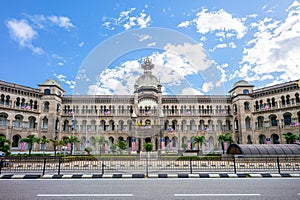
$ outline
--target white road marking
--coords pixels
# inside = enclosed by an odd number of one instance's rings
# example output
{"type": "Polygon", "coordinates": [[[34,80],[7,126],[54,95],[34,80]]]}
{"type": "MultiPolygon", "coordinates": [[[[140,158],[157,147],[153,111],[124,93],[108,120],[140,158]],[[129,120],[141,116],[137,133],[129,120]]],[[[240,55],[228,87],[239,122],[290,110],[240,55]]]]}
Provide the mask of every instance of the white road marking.
{"type": "Polygon", "coordinates": [[[204,196],[202,197],[209,196],[214,197],[214,196],[218,197],[222,196],[220,197],[225,196],[259,196],[262,194],[174,194],[175,197],[199,197],[204,196]]]}
{"type": "Polygon", "coordinates": [[[134,195],[132,194],[37,194],[37,197],[131,197],[134,195]]]}

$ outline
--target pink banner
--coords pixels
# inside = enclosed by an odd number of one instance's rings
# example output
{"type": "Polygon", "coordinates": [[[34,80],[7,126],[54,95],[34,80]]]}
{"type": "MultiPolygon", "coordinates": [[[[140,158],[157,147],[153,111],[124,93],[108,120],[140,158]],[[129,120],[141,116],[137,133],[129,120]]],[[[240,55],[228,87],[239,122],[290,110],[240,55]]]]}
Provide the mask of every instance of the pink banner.
{"type": "Polygon", "coordinates": [[[228,150],[227,149],[227,142],[224,142],[224,151],[228,150]]]}
{"type": "Polygon", "coordinates": [[[187,150],[191,150],[191,142],[188,142],[188,145],[187,150]]]}
{"type": "Polygon", "coordinates": [[[20,148],[21,151],[25,151],[26,146],[26,142],[22,142],[20,148]]]}
{"type": "Polygon", "coordinates": [[[165,139],[163,138],[160,139],[161,145],[161,150],[165,150],[165,139]]]}
{"type": "Polygon", "coordinates": [[[106,142],[104,148],[105,148],[105,152],[108,151],[108,146],[106,142]]]}
{"type": "Polygon", "coordinates": [[[172,151],[173,147],[173,143],[171,139],[169,146],[170,151],[172,151]]]}
{"type": "Polygon", "coordinates": [[[71,149],[71,144],[69,142],[67,145],[67,150],[70,151],[71,149]]]}
{"type": "Polygon", "coordinates": [[[136,138],[132,138],[132,151],[136,151],[136,138]]]}

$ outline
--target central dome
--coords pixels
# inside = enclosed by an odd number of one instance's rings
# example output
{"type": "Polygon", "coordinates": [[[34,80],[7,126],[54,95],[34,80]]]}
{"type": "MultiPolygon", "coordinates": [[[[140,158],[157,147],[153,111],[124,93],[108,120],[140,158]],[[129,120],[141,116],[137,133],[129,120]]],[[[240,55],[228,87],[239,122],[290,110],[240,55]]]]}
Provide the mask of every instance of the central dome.
{"type": "Polygon", "coordinates": [[[154,66],[149,59],[150,58],[147,58],[143,61],[145,62],[141,65],[144,70],[144,74],[139,77],[135,84],[138,87],[147,87],[152,86],[156,87],[161,84],[160,83],[158,79],[153,75],[151,70],[155,67],[154,66]]]}

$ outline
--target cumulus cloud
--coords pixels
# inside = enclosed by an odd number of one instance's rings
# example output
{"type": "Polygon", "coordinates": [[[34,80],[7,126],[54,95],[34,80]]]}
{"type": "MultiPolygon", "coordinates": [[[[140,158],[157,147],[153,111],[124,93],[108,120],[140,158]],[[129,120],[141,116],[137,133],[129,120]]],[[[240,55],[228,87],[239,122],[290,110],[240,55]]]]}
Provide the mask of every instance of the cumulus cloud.
{"type": "MultiPolygon", "coordinates": [[[[159,79],[161,84],[165,87],[171,88],[170,90],[174,91],[176,87],[176,92],[185,94],[193,92],[195,94],[201,94],[200,90],[192,90],[193,86],[187,79],[188,76],[197,76],[202,71],[208,68],[212,64],[198,44],[187,44],[177,45],[167,44],[164,48],[165,52],[154,52],[149,57],[156,68],[151,72],[159,79]]],[[[142,60],[129,60],[113,68],[108,68],[102,71],[97,77],[97,83],[89,86],[88,94],[132,94],[134,90],[134,85],[139,76],[143,74],[143,69],[140,67],[142,60]]],[[[164,90],[165,94],[168,90],[164,90]]]]}
{"type": "Polygon", "coordinates": [[[119,16],[116,18],[106,18],[106,17],[102,19],[103,22],[102,27],[103,25],[106,29],[113,30],[115,29],[114,26],[121,26],[126,30],[137,27],[141,28],[145,28],[149,26],[151,22],[151,16],[146,14],[144,9],[140,13],[136,14],[134,13],[137,11],[136,8],[131,8],[127,10],[125,10],[120,12],[119,16]]]}
{"type": "Polygon", "coordinates": [[[247,27],[243,24],[242,19],[236,18],[235,18],[229,13],[228,13],[222,9],[218,11],[214,12],[208,12],[207,8],[203,10],[197,13],[197,17],[193,21],[196,25],[197,31],[202,34],[204,34],[215,31],[221,31],[221,32],[225,31],[227,32],[232,31],[232,33],[235,33],[237,38],[242,38],[245,34],[247,30],[247,27]]]}
{"type": "Polygon", "coordinates": [[[76,81],[72,80],[67,80],[67,77],[65,75],[59,74],[53,74],[53,76],[57,78],[60,82],[67,84],[69,87],[69,88],[73,89],[75,87],[76,83],[76,81]]]}
{"type": "Polygon", "coordinates": [[[184,88],[182,91],[182,95],[202,95],[204,94],[200,91],[193,88],[184,88]]]}
{"type": "Polygon", "coordinates": [[[71,21],[68,17],[62,16],[49,16],[48,19],[54,24],[69,31],[73,28],[75,28],[75,27],[71,22],[71,21]]]}
{"type": "Polygon", "coordinates": [[[256,27],[257,31],[254,35],[254,39],[248,42],[248,47],[244,48],[242,61],[240,70],[236,71],[233,77],[241,77],[252,81],[265,79],[271,79],[275,76],[279,78],[278,81],[282,80],[286,81],[299,79],[300,75],[300,53],[300,3],[295,1],[287,10],[288,14],[286,19],[279,21],[270,18],[266,18],[256,23],[254,27],[256,27]]]}
{"type": "Polygon", "coordinates": [[[19,20],[15,19],[10,19],[6,21],[6,25],[9,31],[10,35],[10,37],[22,47],[25,47],[30,49],[33,53],[38,54],[43,54],[45,53],[43,49],[33,44],[33,41],[37,39],[39,35],[37,30],[45,29],[49,26],[54,25],[56,25],[70,31],[71,28],[75,28],[75,27],[71,22],[69,18],[62,16],[49,16],[49,17],[42,15],[30,15],[24,14],[24,18],[19,20]]]}
{"type": "Polygon", "coordinates": [[[181,28],[185,28],[189,26],[190,25],[190,21],[186,21],[182,22],[176,27],[181,28]]]}
{"type": "Polygon", "coordinates": [[[12,19],[13,20],[8,20],[6,21],[6,25],[9,30],[10,34],[10,37],[22,47],[26,47],[32,50],[34,53],[39,54],[43,54],[43,50],[39,47],[34,46],[32,43],[32,41],[38,37],[38,34],[29,23],[25,20],[24,19],[20,20],[12,19]]]}

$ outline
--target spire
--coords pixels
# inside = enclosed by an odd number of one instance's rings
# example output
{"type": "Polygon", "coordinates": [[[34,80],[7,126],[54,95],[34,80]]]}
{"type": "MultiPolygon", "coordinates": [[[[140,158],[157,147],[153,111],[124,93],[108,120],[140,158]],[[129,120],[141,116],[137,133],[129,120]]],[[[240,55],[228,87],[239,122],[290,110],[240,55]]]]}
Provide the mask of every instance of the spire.
{"type": "Polygon", "coordinates": [[[152,70],[154,68],[154,64],[152,64],[151,59],[150,61],[149,57],[147,57],[144,59],[144,63],[141,65],[143,69],[149,71],[147,70],[152,70]]]}

